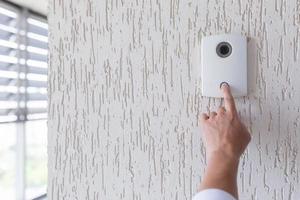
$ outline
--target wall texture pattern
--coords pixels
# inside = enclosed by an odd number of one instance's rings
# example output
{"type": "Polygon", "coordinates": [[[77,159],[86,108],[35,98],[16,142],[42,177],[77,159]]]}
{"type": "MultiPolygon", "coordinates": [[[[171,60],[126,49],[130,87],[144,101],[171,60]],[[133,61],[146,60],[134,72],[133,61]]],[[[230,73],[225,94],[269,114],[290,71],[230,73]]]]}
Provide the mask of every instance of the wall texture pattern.
{"type": "Polygon", "coordinates": [[[50,0],[48,17],[50,30],[49,41],[49,136],[49,176],[48,199],[111,200],[177,200],[190,199],[196,191],[206,164],[206,156],[202,142],[198,119],[201,113],[217,108],[221,103],[220,99],[205,98],[201,97],[201,82],[199,45],[203,36],[221,33],[239,33],[248,36],[249,96],[236,100],[240,115],[252,133],[252,141],[241,162],[238,178],[240,189],[240,200],[300,200],[300,21],[300,0],[294,0],[155,0],[50,0]]]}

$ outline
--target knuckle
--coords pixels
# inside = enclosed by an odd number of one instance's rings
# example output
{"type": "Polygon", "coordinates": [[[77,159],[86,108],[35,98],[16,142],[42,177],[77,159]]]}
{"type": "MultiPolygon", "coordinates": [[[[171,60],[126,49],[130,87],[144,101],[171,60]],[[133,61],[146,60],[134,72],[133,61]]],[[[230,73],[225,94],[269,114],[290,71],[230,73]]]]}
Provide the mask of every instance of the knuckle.
{"type": "Polygon", "coordinates": [[[205,123],[206,119],[203,117],[201,117],[199,121],[202,123],[205,123]]]}
{"type": "Polygon", "coordinates": [[[225,113],[225,108],[223,107],[219,107],[217,111],[220,115],[221,114],[225,113]]]}

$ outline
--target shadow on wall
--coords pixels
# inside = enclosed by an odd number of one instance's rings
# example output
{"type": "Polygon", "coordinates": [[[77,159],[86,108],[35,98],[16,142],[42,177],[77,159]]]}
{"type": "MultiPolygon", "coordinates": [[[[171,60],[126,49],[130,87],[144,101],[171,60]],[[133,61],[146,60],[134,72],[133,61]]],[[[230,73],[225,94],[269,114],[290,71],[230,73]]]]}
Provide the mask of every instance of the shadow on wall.
{"type": "Polygon", "coordinates": [[[257,59],[257,53],[258,49],[257,48],[257,44],[255,38],[249,37],[247,37],[247,64],[248,88],[248,96],[255,95],[256,91],[256,75],[258,66],[257,59]]]}

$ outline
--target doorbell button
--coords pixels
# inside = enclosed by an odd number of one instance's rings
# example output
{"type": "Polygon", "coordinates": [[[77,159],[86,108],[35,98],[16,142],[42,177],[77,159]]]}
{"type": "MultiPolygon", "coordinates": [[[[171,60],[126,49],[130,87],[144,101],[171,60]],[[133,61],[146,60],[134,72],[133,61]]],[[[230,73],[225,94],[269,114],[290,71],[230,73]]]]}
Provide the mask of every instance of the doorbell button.
{"type": "Polygon", "coordinates": [[[223,84],[226,84],[228,86],[230,85],[226,82],[221,82],[220,85],[220,90],[223,84]]]}
{"type": "Polygon", "coordinates": [[[201,41],[201,64],[202,92],[202,96],[222,98],[222,92],[220,91],[220,87],[223,82],[230,83],[230,85],[233,96],[238,97],[247,95],[247,42],[246,37],[240,35],[234,34],[224,34],[220,35],[215,35],[211,36],[203,37],[201,41]]]}

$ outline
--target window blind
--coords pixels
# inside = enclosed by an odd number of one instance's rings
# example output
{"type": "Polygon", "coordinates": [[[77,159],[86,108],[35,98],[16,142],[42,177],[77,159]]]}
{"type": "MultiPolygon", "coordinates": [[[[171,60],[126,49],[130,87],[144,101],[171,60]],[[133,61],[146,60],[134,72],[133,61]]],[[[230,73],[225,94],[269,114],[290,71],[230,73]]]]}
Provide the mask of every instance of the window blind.
{"type": "Polygon", "coordinates": [[[7,122],[32,120],[33,119],[42,119],[47,117],[47,71],[48,39],[48,27],[46,20],[23,9],[21,10],[0,3],[0,123],[7,122]]]}

